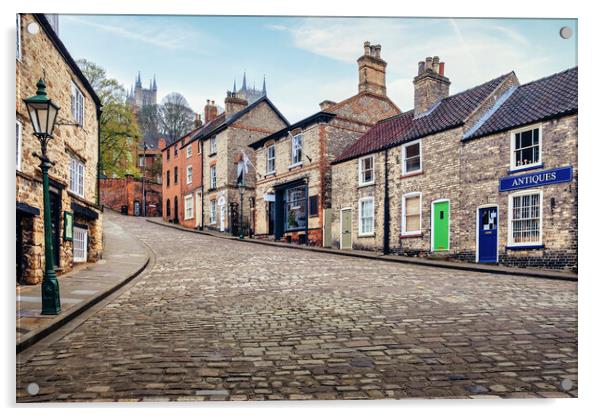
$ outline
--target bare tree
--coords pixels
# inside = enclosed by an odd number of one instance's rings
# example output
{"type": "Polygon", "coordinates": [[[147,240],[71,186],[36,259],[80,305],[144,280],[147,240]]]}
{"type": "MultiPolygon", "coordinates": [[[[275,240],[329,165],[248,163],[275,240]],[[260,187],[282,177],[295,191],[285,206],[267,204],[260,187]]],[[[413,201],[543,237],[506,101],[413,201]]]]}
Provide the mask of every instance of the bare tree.
{"type": "Polygon", "coordinates": [[[159,111],[159,126],[161,133],[165,135],[171,142],[178,139],[193,128],[194,118],[194,113],[185,98],[179,93],[174,92],[167,95],[162,101],[159,111]]]}

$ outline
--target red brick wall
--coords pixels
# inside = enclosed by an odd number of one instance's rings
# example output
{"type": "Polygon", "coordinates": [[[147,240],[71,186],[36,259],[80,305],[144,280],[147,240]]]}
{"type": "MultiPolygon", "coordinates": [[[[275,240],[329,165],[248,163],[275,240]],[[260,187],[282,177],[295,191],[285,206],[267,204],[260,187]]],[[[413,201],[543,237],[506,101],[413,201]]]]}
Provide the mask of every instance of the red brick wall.
{"type": "MultiPolygon", "coordinates": [[[[127,205],[127,209],[128,215],[134,215],[134,205],[135,201],[139,201],[141,211],[142,209],[142,181],[130,177],[125,178],[109,178],[100,180],[100,188],[101,204],[114,210],[121,211],[122,206],[127,205]]],[[[161,185],[151,182],[145,182],[146,196],[146,210],[147,216],[161,216],[162,202],[162,190],[161,185]]]]}

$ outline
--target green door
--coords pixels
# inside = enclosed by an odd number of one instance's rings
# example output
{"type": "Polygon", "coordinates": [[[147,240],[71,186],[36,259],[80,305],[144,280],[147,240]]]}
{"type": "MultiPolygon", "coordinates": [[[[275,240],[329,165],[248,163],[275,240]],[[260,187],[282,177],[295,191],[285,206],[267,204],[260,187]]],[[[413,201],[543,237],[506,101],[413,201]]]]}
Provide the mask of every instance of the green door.
{"type": "Polygon", "coordinates": [[[433,251],[440,251],[449,250],[449,201],[441,201],[433,204],[433,251]]]}
{"type": "Polygon", "coordinates": [[[351,234],[352,220],[352,209],[346,209],[341,211],[341,249],[348,249],[352,248],[352,238],[351,234]]]}

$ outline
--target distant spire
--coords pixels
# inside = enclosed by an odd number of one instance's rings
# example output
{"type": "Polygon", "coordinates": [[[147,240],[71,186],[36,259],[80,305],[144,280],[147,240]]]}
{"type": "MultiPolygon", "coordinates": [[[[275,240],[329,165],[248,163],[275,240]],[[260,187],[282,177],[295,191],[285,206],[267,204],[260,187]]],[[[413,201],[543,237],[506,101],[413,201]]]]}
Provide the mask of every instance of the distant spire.
{"type": "Polygon", "coordinates": [[[241,90],[244,91],[246,91],[247,88],[246,83],[246,70],[243,74],[243,82],[241,90]]]}
{"type": "Polygon", "coordinates": [[[141,83],[141,75],[139,70],[138,73],[136,80],[136,88],[141,88],[142,84],[141,83]]]}
{"type": "Polygon", "coordinates": [[[262,94],[263,96],[267,96],[266,81],[265,73],[263,79],[262,94]]]}
{"type": "Polygon", "coordinates": [[[236,81],[234,78],[233,88],[232,92],[235,93],[236,93],[236,81]]]}
{"type": "Polygon", "coordinates": [[[153,78],[153,82],[152,89],[153,91],[157,91],[156,74],[154,74],[153,78]]]}

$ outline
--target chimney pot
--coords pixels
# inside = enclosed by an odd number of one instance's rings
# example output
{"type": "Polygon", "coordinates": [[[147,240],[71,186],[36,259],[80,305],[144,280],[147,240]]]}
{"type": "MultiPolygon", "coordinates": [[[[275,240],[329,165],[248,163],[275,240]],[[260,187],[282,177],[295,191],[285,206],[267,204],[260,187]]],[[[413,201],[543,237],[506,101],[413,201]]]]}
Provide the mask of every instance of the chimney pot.
{"type": "Polygon", "coordinates": [[[444,76],[444,70],[445,64],[444,62],[440,62],[439,65],[439,74],[442,76],[444,76]]]}
{"type": "Polygon", "coordinates": [[[370,55],[370,43],[369,41],[365,41],[364,44],[364,55],[370,55]]]}
{"type": "Polygon", "coordinates": [[[420,61],[418,64],[418,75],[419,75],[425,71],[425,63],[424,61],[420,61]]]}

